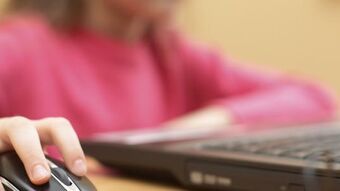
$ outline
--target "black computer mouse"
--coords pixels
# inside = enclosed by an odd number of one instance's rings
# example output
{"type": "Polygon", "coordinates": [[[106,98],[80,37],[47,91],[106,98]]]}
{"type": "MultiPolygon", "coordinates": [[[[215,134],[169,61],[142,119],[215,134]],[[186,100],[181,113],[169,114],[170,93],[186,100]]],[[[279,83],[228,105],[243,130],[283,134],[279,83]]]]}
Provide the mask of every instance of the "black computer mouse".
{"type": "Polygon", "coordinates": [[[46,157],[50,166],[52,174],[51,178],[48,183],[40,186],[35,185],[31,183],[25,171],[23,164],[15,152],[7,152],[0,155],[0,181],[4,186],[6,191],[96,191],[94,185],[85,177],[78,177],[69,172],[63,164],[59,161],[46,157]]]}

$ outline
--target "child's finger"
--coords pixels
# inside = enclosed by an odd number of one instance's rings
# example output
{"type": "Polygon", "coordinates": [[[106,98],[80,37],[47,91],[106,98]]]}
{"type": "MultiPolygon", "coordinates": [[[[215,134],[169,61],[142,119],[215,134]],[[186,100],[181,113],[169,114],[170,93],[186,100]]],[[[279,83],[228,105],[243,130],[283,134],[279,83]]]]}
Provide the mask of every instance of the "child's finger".
{"type": "Polygon", "coordinates": [[[66,119],[60,118],[48,118],[43,120],[37,121],[35,123],[40,136],[42,140],[53,141],[49,144],[55,144],[61,152],[65,160],[66,165],[75,175],[82,176],[86,175],[87,169],[85,156],[81,147],[78,137],[73,128],[71,124],[66,119]]]}
{"type": "Polygon", "coordinates": [[[5,191],[5,190],[1,182],[0,183],[0,191],[5,191]]]}
{"type": "Polygon", "coordinates": [[[0,139],[12,145],[14,149],[23,163],[26,171],[32,183],[37,184],[42,184],[47,182],[50,177],[50,170],[49,168],[41,146],[38,133],[32,122],[30,120],[20,117],[13,117],[15,118],[8,119],[4,122],[0,124],[0,139]]]}

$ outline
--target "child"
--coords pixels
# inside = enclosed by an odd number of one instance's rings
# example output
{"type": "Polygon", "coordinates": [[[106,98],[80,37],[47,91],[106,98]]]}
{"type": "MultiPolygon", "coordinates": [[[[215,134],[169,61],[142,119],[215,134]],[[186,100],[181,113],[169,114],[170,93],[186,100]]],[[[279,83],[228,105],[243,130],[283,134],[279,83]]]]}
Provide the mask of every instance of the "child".
{"type": "Polygon", "coordinates": [[[0,117],[0,151],[14,149],[20,157],[32,182],[38,185],[46,182],[50,176],[50,171],[46,163],[41,145],[57,145],[61,152],[69,169],[78,176],[86,174],[86,163],[77,136],[84,138],[100,132],[118,131],[136,128],[159,127],[189,127],[237,123],[286,123],[325,120],[332,118],[335,113],[334,102],[327,93],[318,86],[273,73],[261,72],[239,66],[229,59],[222,59],[218,54],[203,47],[190,43],[177,33],[172,25],[172,15],[178,4],[178,0],[150,0],[146,1],[134,0],[10,0],[10,11],[16,15],[3,22],[0,32],[0,117]]]}

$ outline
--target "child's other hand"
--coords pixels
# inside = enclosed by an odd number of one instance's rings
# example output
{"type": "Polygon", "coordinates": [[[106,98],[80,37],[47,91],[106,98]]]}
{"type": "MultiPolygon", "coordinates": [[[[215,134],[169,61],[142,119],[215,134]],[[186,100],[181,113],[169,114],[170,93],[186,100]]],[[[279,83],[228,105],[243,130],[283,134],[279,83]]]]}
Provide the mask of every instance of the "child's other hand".
{"type": "Polygon", "coordinates": [[[69,121],[63,118],[48,118],[40,120],[32,120],[22,117],[12,117],[8,118],[0,118],[0,152],[2,152],[13,149],[15,150],[25,166],[25,169],[32,183],[37,184],[42,184],[47,182],[51,176],[48,164],[44,155],[43,146],[48,145],[56,145],[61,152],[65,161],[66,166],[68,167],[70,171],[79,176],[84,176],[87,170],[85,157],[79,142],[78,138],[69,121]]]}
{"type": "Polygon", "coordinates": [[[232,120],[231,114],[226,110],[226,108],[219,106],[210,106],[193,112],[180,117],[170,121],[162,125],[162,127],[169,128],[175,128],[179,129],[184,128],[197,128],[214,127],[218,127],[225,128],[229,125],[231,124],[232,120]]]}

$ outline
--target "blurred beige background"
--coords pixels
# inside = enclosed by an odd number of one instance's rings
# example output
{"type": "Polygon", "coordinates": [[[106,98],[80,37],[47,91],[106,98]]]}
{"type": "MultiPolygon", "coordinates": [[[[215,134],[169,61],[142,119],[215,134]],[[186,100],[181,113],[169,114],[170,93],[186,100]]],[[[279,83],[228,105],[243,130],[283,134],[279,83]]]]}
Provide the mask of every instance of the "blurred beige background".
{"type": "Polygon", "coordinates": [[[335,88],[340,94],[340,0],[187,0],[181,12],[180,19],[181,24],[195,39],[199,39],[221,48],[227,53],[240,60],[281,69],[299,75],[306,75],[313,79],[317,79],[335,88]]]}
{"type": "MultiPolygon", "coordinates": [[[[308,76],[313,79],[319,80],[335,88],[340,95],[340,4],[340,0],[231,0],[185,0],[184,4],[179,15],[179,21],[181,26],[195,39],[204,41],[220,48],[227,53],[240,60],[257,64],[281,69],[294,74],[308,76]]],[[[0,0],[0,4],[6,0],[0,0]]]]}

